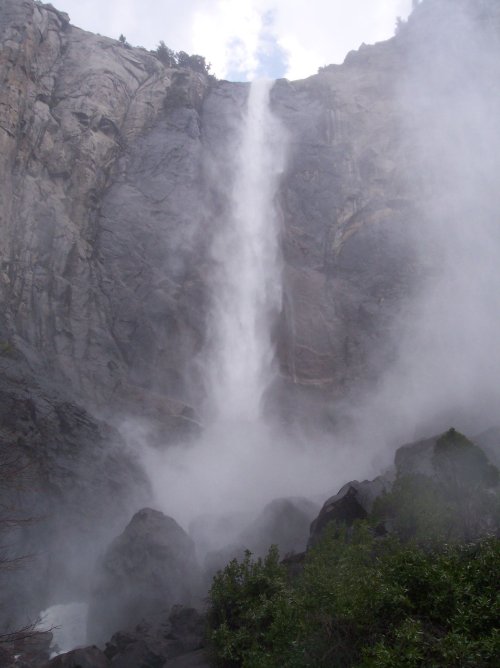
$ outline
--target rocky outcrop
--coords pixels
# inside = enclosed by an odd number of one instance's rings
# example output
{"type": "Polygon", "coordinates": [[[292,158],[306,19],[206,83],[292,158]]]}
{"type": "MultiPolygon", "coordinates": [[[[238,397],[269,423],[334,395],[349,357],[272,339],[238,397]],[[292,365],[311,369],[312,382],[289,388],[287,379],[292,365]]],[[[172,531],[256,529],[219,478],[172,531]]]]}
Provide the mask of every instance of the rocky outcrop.
{"type": "MultiPolygon", "coordinates": [[[[350,527],[357,520],[373,519],[374,500],[394,491],[395,496],[383,512],[378,511],[377,520],[382,520],[374,529],[382,534],[393,529],[391,516],[401,511],[400,506],[407,504],[404,511],[410,516],[422,505],[435,503],[435,509],[427,508],[443,521],[450,536],[464,540],[471,540],[483,535],[497,533],[499,526],[498,505],[500,477],[498,469],[489,459],[485,451],[453,428],[446,432],[427,439],[404,445],[397,449],[394,459],[394,467],[372,481],[352,481],[343,486],[338,493],[325,502],[319,514],[311,524],[308,547],[314,546],[321,538],[327,525],[333,523],[350,527]]],[[[497,443],[498,430],[492,428],[482,435],[483,443],[497,443]]],[[[411,527],[411,521],[406,517],[407,524],[411,527]]]]}
{"type": "Polygon", "coordinates": [[[156,666],[171,665],[171,660],[177,657],[198,653],[204,645],[206,620],[196,609],[179,606],[175,606],[170,613],[147,618],[140,623],[135,628],[125,632],[116,633],[106,645],[105,654],[111,662],[111,666],[118,668],[132,668],[136,666],[156,666]]]}
{"type": "Polygon", "coordinates": [[[58,656],[53,659],[48,663],[44,664],[44,668],[108,668],[109,662],[105,654],[96,646],[79,648],[58,656]]]}
{"type": "Polygon", "coordinates": [[[366,520],[372,509],[375,499],[385,491],[390,491],[392,484],[393,476],[388,475],[376,478],[372,481],[352,481],[344,485],[337,494],[326,500],[319,514],[311,524],[308,546],[312,547],[317,543],[323,534],[325,527],[332,522],[350,526],[357,520],[366,520]]]}
{"type": "Polygon", "coordinates": [[[206,620],[202,614],[193,608],[174,606],[171,611],[147,617],[134,627],[115,633],[102,650],[94,646],[74,650],[58,656],[46,664],[46,668],[162,668],[166,666],[205,667],[209,666],[204,650],[206,620]]]}
{"type": "Polygon", "coordinates": [[[176,522],[159,511],[146,508],[136,513],[121,535],[113,541],[98,564],[95,574],[88,617],[88,637],[92,642],[103,643],[113,632],[138,624],[143,617],[169,609],[175,603],[189,604],[198,592],[200,581],[200,574],[195,555],[194,543],[176,522]]]}

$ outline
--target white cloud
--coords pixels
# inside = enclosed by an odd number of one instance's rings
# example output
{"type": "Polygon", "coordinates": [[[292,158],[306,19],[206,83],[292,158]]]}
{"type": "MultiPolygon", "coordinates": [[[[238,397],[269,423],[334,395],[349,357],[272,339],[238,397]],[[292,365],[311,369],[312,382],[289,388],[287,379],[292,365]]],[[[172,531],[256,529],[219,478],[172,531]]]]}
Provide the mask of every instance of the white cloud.
{"type": "Polygon", "coordinates": [[[318,67],[326,64],[342,62],[347,52],[358,47],[362,42],[371,43],[390,37],[394,31],[396,16],[407,17],[411,6],[411,0],[187,0],[181,3],[175,0],[99,0],[54,0],[58,8],[69,13],[74,25],[116,38],[123,32],[131,44],[153,48],[163,39],[170,48],[201,54],[210,62],[216,75],[222,78],[239,73],[242,78],[251,78],[259,69],[259,59],[264,33],[268,43],[274,43],[286,52],[288,63],[286,74],[289,78],[300,78],[315,73],[318,67]]]}

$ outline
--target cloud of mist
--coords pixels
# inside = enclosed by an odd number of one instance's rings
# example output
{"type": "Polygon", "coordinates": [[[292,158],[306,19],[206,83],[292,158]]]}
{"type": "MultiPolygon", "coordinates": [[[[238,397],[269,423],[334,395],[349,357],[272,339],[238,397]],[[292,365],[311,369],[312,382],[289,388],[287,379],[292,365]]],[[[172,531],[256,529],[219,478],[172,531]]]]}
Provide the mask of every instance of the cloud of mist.
{"type": "Polygon", "coordinates": [[[143,442],[144,461],[151,478],[154,495],[163,511],[173,517],[186,528],[191,521],[202,515],[249,513],[253,516],[274,498],[296,496],[319,496],[320,501],[336,491],[348,479],[366,475],[372,464],[366,461],[365,453],[353,452],[348,447],[331,449],[331,440],[304,441],[287,439],[281,431],[263,423],[222,422],[206,430],[201,440],[192,444],[180,444],[162,451],[149,447],[143,442]]]}
{"type": "Polygon", "coordinates": [[[398,442],[442,431],[453,425],[471,435],[498,422],[500,401],[500,191],[497,183],[500,172],[500,134],[497,127],[500,114],[500,52],[499,13],[494,3],[444,0],[425,1],[418,7],[401,37],[405,44],[405,65],[398,91],[407,164],[405,176],[417,202],[417,227],[411,232],[421,276],[417,294],[404,304],[394,331],[397,339],[398,359],[381,380],[377,389],[362,405],[364,420],[359,426],[359,439],[398,442]]]}

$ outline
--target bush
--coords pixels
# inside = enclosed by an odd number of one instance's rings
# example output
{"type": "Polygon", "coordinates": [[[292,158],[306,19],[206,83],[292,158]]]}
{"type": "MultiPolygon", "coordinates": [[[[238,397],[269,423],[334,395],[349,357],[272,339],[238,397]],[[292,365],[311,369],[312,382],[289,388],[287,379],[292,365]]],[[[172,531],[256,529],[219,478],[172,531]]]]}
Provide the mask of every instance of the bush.
{"type": "Polygon", "coordinates": [[[380,668],[473,666],[477,668],[494,667],[500,651],[500,635],[496,627],[500,612],[497,576],[500,571],[500,545],[497,539],[489,538],[467,546],[454,545],[426,550],[415,544],[406,545],[394,538],[377,539],[368,523],[362,523],[350,529],[331,526],[319,544],[307,554],[303,575],[290,583],[273,547],[265,560],[252,561],[249,552],[242,562],[233,561],[215,578],[210,594],[209,637],[214,665],[226,668],[298,668],[310,666],[317,668],[380,668]]]}
{"type": "Polygon", "coordinates": [[[208,74],[212,65],[206,63],[206,59],[202,56],[198,55],[190,55],[183,51],[176,52],[166,46],[165,42],[162,39],[159,43],[157,47],[152,53],[167,67],[172,68],[176,67],[185,68],[204,74],[208,74]]]}
{"type": "Polygon", "coordinates": [[[213,665],[225,668],[274,666],[269,661],[278,648],[280,638],[287,635],[279,619],[280,611],[287,608],[289,590],[287,584],[286,570],[279,562],[279,553],[274,545],[265,558],[254,561],[250,552],[246,552],[245,557],[242,561],[232,560],[225,569],[215,576],[210,592],[210,606],[208,614],[209,638],[213,665]],[[282,631],[277,635],[273,630],[278,628],[282,631]]]}

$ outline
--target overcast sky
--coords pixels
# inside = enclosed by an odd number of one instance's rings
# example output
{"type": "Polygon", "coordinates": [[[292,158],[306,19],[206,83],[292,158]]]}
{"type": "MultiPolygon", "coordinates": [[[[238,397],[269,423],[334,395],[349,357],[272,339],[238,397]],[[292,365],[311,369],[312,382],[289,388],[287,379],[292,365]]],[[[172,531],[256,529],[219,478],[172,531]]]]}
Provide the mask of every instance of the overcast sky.
{"type": "Polygon", "coordinates": [[[260,76],[273,78],[284,77],[298,79],[315,73],[320,65],[342,62],[348,51],[358,48],[362,42],[373,43],[393,35],[397,15],[406,18],[411,8],[411,0],[52,0],[55,7],[68,13],[73,24],[87,30],[115,38],[123,33],[131,44],[153,49],[161,39],[171,48],[205,56],[217,77],[233,80],[245,80],[260,76]]]}

